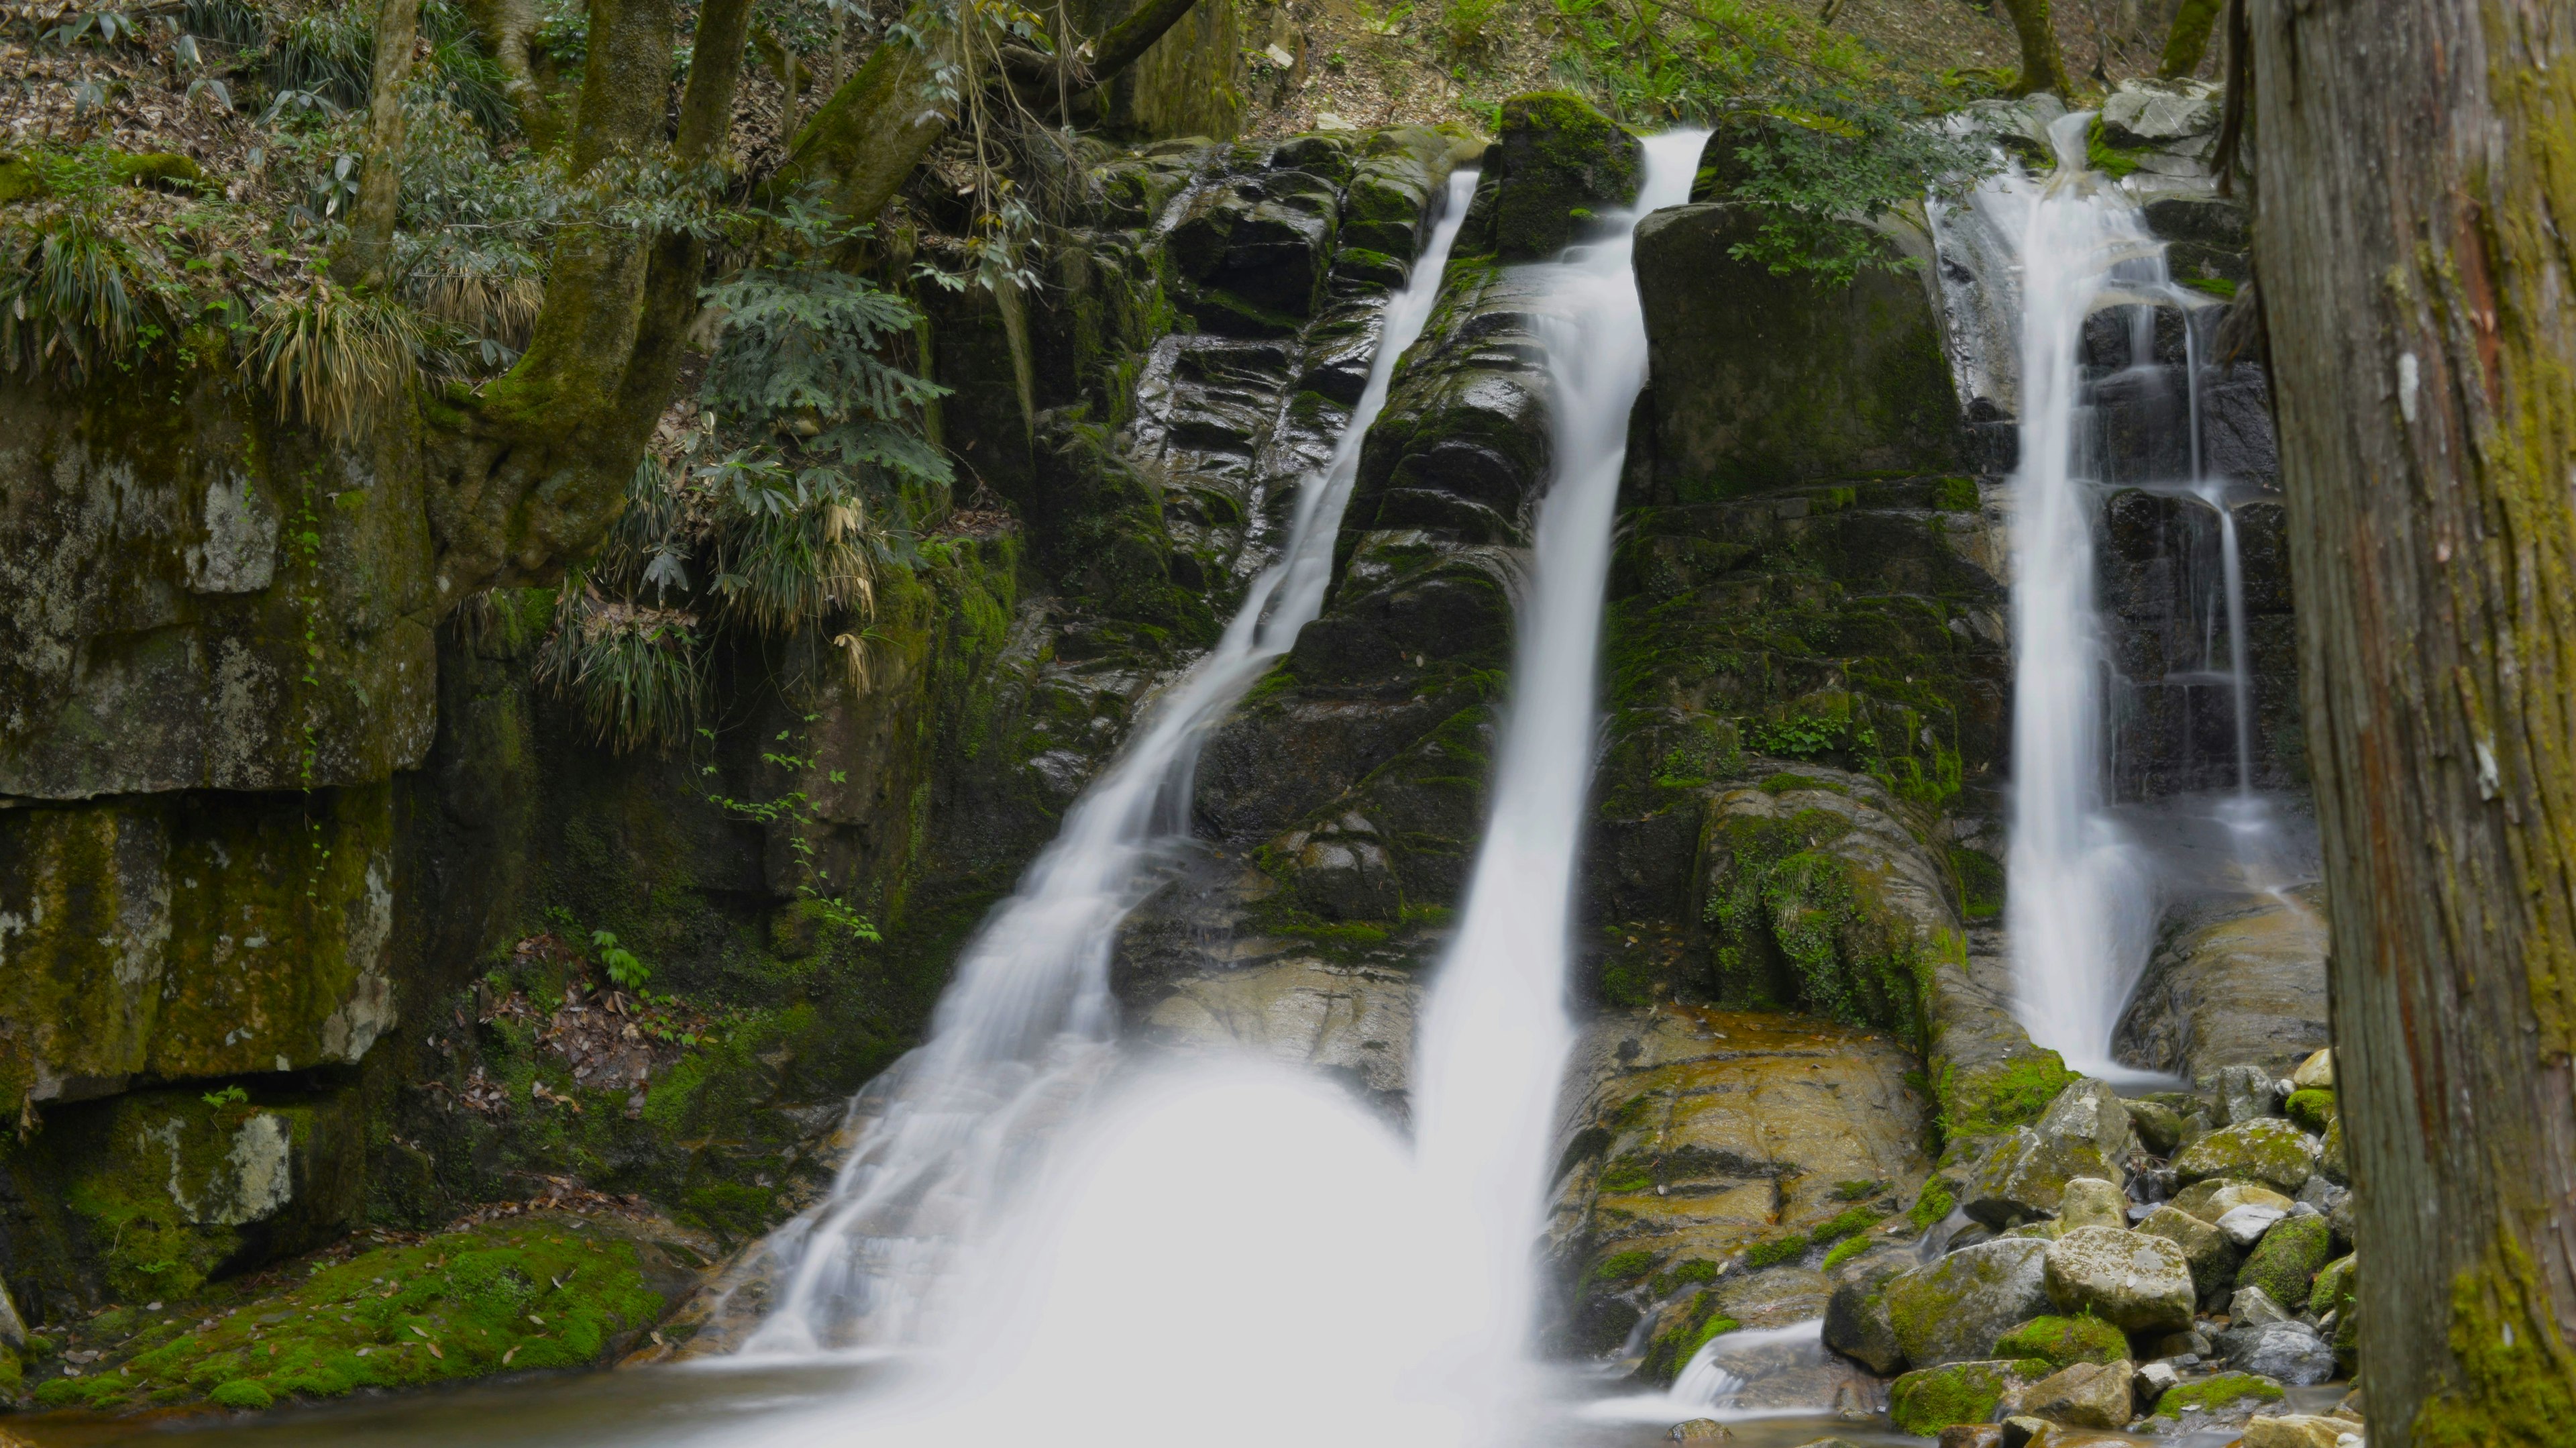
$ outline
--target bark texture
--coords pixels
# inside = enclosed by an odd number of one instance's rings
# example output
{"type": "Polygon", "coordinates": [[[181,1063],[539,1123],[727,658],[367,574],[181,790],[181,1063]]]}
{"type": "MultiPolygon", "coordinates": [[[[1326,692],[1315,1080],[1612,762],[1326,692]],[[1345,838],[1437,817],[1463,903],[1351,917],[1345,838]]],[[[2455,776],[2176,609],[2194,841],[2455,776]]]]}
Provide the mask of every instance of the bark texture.
{"type": "Polygon", "coordinates": [[[350,218],[350,230],[332,268],[336,279],[344,283],[380,280],[390,254],[400,190],[407,124],[402,100],[413,65],[417,34],[418,0],[382,0],[375,23],[367,142],[359,193],[350,218]]]}
{"type": "Polygon", "coordinates": [[[2021,52],[2021,72],[2010,93],[2025,96],[2045,91],[2067,99],[2072,93],[2054,23],[2052,0],[2004,0],[2014,24],[2021,52]]]}
{"type": "Polygon", "coordinates": [[[2282,459],[2290,501],[2304,696],[2330,897],[2338,1084],[2360,1211],[2362,1365],[2373,1446],[2566,1444],[2576,1414],[2576,1088],[2576,447],[2576,35],[2562,6],[2499,0],[2253,0],[2250,9],[2263,301],[2273,333],[2282,459]]]}
{"type": "Polygon", "coordinates": [[[2205,57],[2208,43],[2222,9],[2222,0],[2183,0],[2170,31],[2158,73],[2164,79],[2185,79],[2197,74],[2205,57]]]}

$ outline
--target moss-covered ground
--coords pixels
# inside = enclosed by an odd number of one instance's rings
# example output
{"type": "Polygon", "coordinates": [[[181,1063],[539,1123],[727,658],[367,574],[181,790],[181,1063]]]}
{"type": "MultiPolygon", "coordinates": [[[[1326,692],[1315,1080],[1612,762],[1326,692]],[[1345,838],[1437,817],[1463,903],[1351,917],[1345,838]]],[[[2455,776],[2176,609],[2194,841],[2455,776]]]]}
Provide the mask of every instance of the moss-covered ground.
{"type": "Polygon", "coordinates": [[[590,1367],[652,1328],[685,1272],[690,1249],[658,1240],[649,1226],[611,1215],[549,1213],[521,1216],[297,1264],[219,1286],[194,1302],[110,1308],[58,1336],[40,1337],[34,1403],[45,1408],[111,1411],[204,1404],[249,1409],[294,1399],[325,1399],[367,1389],[412,1388],[512,1371],[590,1367]]]}

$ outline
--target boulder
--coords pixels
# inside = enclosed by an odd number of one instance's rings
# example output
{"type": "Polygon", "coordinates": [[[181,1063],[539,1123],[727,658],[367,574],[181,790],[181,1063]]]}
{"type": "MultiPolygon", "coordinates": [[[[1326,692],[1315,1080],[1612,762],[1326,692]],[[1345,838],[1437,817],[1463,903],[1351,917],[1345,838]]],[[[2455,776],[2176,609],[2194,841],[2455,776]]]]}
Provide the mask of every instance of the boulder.
{"type": "Polygon", "coordinates": [[[2196,1330],[2170,1334],[2156,1340],[2153,1346],[2152,1356],[2161,1359],[2184,1358],[2207,1359],[2215,1349],[2208,1337],[2196,1330]]]}
{"type": "Polygon", "coordinates": [[[2108,1083],[2081,1079],[2065,1088],[2033,1126],[2017,1129],[1974,1176],[1961,1204],[1971,1217],[1998,1229],[2024,1219],[2055,1214],[2061,1207],[2067,1182],[2082,1176],[2103,1180],[2117,1189],[2126,1184],[2123,1162],[2133,1142],[2128,1112],[2108,1083]]]}
{"type": "Polygon", "coordinates": [[[2129,1224],[2127,1196],[2120,1188],[2102,1178],[2073,1178],[2065,1185],[2058,1219],[2063,1229],[2091,1226],[2103,1226],[2126,1230],[2129,1224]]]}
{"type": "Polygon", "coordinates": [[[2132,1417],[2134,1365],[2125,1359],[2108,1363],[2082,1363],[2070,1366],[2042,1380],[2021,1395],[2020,1412],[2071,1427],[2114,1429],[2125,1427],[2132,1417]]]}
{"type": "Polygon", "coordinates": [[[2284,1102],[2284,1113],[2291,1121],[2310,1133],[2322,1135],[2338,1115],[2334,1093],[2330,1090],[2316,1089],[2299,1089],[2292,1092],[2284,1102]]]}
{"type": "Polygon", "coordinates": [[[2335,1090],[2333,1054],[2332,1048],[2323,1048],[2312,1054],[2293,1071],[2290,1077],[2293,1087],[2298,1090],[2335,1090]]]}
{"type": "Polygon", "coordinates": [[[1707,502],[1758,487],[1892,471],[1938,473],[1964,470],[1957,443],[1960,425],[1930,293],[1915,270],[1868,269],[1846,286],[1821,287],[1805,276],[1781,276],[1730,253],[1756,233],[1761,217],[1747,206],[1719,203],[1661,209],[1638,225],[1635,258],[1655,385],[1641,403],[1651,410],[1655,436],[1655,495],[1678,504],[1707,502]]]}
{"type": "Polygon", "coordinates": [[[1928,1367],[1988,1357],[1997,1338],[2010,1327],[2049,1311],[2045,1260],[2051,1244],[2025,1240],[2000,1239],[1951,1253],[1936,1262],[1889,1279],[1883,1290],[1890,1326],[1908,1362],[1928,1367]]]}
{"type": "Polygon", "coordinates": [[[2308,1307],[2321,1317],[2330,1312],[2349,1317],[2356,1302],[2356,1257],[2348,1254],[2327,1264],[2318,1271],[2312,1281],[2308,1307]]]}
{"type": "Polygon", "coordinates": [[[2231,1240],[2214,1226],[2167,1204],[2159,1204],[2138,1224],[2137,1231],[2171,1240],[2181,1249],[2188,1264],[2195,1293],[2202,1300],[2231,1283],[2241,1256],[2231,1240]]]}
{"type": "Polygon", "coordinates": [[[2185,1116],[2173,1107],[2161,1102],[2141,1100],[2124,1100],[2123,1104],[2130,1116],[2133,1131],[2148,1150],[2160,1155],[2170,1155],[2183,1141],[2185,1133],[2185,1116]]]}
{"type": "Polygon", "coordinates": [[[2229,1300],[2229,1313],[2233,1324],[2242,1327],[2261,1327],[2273,1323],[2294,1320],[2292,1314],[2285,1309],[2260,1285],[2247,1285],[2235,1289],[2229,1300]]]}
{"type": "Polygon", "coordinates": [[[1585,233],[1598,213],[1623,208],[1635,199],[1643,178],[1643,144],[1635,135],[1571,92],[1551,91],[1514,96],[1502,103],[1497,141],[1487,150],[1477,195],[1457,245],[1459,253],[1488,252],[1509,262],[1551,257],[1585,233]]]}
{"type": "Polygon", "coordinates": [[[2230,1371],[2168,1389],[2153,1406],[2150,1426],[2160,1432],[2216,1428],[2243,1423],[2255,1413],[2283,1401],[2287,1395],[2281,1383],[2249,1372],[2230,1371]]]}
{"type": "Polygon", "coordinates": [[[1888,1280],[1912,1267],[1905,1253],[1892,1251],[1873,1254],[1845,1266],[1826,1307],[1821,1332],[1824,1345],[1859,1362],[1880,1376],[1891,1376],[1903,1370],[1907,1363],[1902,1345],[1898,1342],[1883,1289],[1888,1280]]]}
{"type": "Polygon", "coordinates": [[[1989,1423],[1957,1424],[1941,1429],[1937,1440],[1938,1448],[2002,1448],[2003,1425],[1989,1423]]]}
{"type": "Polygon", "coordinates": [[[2295,1204],[2294,1199],[2257,1184],[2223,1178],[2215,1178],[2194,1183],[2174,1195],[2168,1206],[2214,1226],[2229,1212],[2241,1206],[2251,1205],[2272,1208],[2285,1215],[2295,1204]]]}
{"type": "Polygon", "coordinates": [[[2188,1327],[2197,1298],[2187,1257],[2179,1244],[2156,1234],[2096,1226],[2073,1229],[2044,1250],[2044,1274],[2048,1294],[2062,1309],[2087,1311],[2129,1332],[2167,1331],[2188,1327]]]}
{"type": "Polygon", "coordinates": [[[2325,1415],[2294,1414],[2255,1417],[2246,1422],[2241,1439],[2241,1448],[2340,1448],[2348,1439],[2357,1444],[2361,1437],[2359,1425],[2343,1419],[2325,1415]]]}
{"type": "Polygon", "coordinates": [[[2333,1377],[2337,1366],[2333,1349],[2319,1333],[2299,1321],[2288,1321],[2241,1329],[2232,1328],[2222,1335],[2218,1347],[2232,1368],[2297,1387],[2324,1382],[2333,1377]]]}
{"type": "Polygon", "coordinates": [[[1896,1379],[1889,1389],[1889,1421],[1899,1432],[1930,1437],[1953,1425],[1990,1422],[2008,1394],[2020,1391],[2031,1383],[2015,1362],[1998,1360],[1956,1362],[1912,1371],[1896,1379]]]}
{"type": "Polygon", "coordinates": [[[2099,115],[2104,141],[2115,148],[2174,150],[2182,143],[2213,133],[2219,124],[2220,87],[2197,81],[2136,80],[2120,83],[2106,100],[2099,115]]]}
{"type": "Polygon", "coordinates": [[[2219,1230],[2239,1249],[2250,1249],[2264,1237],[2274,1225],[2285,1219],[2290,1214],[2269,1205],[2247,1205],[2232,1209],[2222,1215],[2218,1224],[2219,1230]]]}
{"type": "Polygon", "coordinates": [[[2261,1182],[2283,1193],[2294,1193],[2314,1174],[2321,1145],[2287,1120],[2266,1117],[2229,1126],[2197,1140],[2174,1157],[2173,1165],[2179,1179],[2189,1184],[2216,1177],[2261,1182]]]}
{"type": "Polygon", "coordinates": [[[2237,1064],[2228,1066],[2217,1073],[2216,1086],[2222,1125],[2233,1126],[2276,1115],[2279,1097],[2274,1076],[2259,1065],[2237,1064]]]}
{"type": "Polygon", "coordinates": [[[2239,1287],[2259,1287],[2284,1309],[2294,1312],[2307,1307],[2313,1279],[2332,1257],[2330,1229],[2324,1217],[2309,1215],[2284,1218],[2273,1226],[2247,1256],[2236,1277],[2239,1287]]]}
{"type": "Polygon", "coordinates": [[[1734,1436],[1732,1430],[1717,1420],[1702,1418],[1689,1420],[1673,1425],[1664,1436],[1667,1441],[1681,1442],[1704,1441],[1731,1441],[1734,1436]]]}
{"type": "Polygon", "coordinates": [[[2167,1362],[2149,1362],[2138,1367],[2134,1384],[2136,1400],[2140,1403],[2151,1405],[2159,1399],[2164,1392],[2178,1385],[2181,1380],[2179,1371],[2167,1362]]]}
{"type": "Polygon", "coordinates": [[[2113,1363],[2129,1358],[2129,1345],[2125,1334],[2110,1323],[2092,1316],[2043,1316],[2017,1326],[1997,1339],[1993,1350],[1997,1357],[2019,1360],[2036,1359],[2062,1369],[2079,1363],[2113,1363]]]}
{"type": "MultiPolygon", "coordinates": [[[[2294,892],[2219,895],[2175,908],[2114,1033],[2114,1051],[2122,1061],[2205,1083],[2218,1077],[2222,1099],[2231,1113],[2223,1124],[2273,1112],[2272,1085],[2283,1071],[2324,1044],[2328,1037],[2325,922],[2318,904],[2294,892]]],[[[2136,601],[2122,614],[2132,642],[2170,656],[2175,641],[2157,642],[2149,617],[2137,612],[2166,596],[2154,575],[2139,575],[2136,601]]],[[[2152,394],[2116,404],[2119,419],[2163,404],[2152,394]]],[[[2169,755],[2176,746],[2152,736],[2122,743],[2169,755]]],[[[2152,415],[2129,426],[2159,425],[2152,415]]],[[[2240,522],[2240,534],[2252,531],[2249,517],[2240,522]]]]}

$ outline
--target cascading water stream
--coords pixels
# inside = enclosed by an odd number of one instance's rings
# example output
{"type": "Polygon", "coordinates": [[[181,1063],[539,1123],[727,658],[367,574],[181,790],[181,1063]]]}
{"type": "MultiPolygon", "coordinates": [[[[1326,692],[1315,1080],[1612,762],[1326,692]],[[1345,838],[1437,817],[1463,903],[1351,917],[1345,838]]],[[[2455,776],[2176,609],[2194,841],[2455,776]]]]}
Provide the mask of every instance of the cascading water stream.
{"type": "Polygon", "coordinates": [[[1509,708],[1504,720],[1490,815],[1450,948],[1423,1021],[1413,1084],[1418,1159],[1427,1190],[1459,1230],[1473,1235],[1485,1297],[1468,1320],[1489,1325],[1476,1353],[1517,1355],[1530,1323],[1534,1289],[1531,1243],[1539,1237],[1548,1129],[1572,1027],[1563,1004],[1575,874],[1596,750],[1598,661],[1612,529],[1630,411],[1646,379],[1646,331],[1632,264],[1635,221],[1648,211],[1685,202],[1705,133],[1669,132],[1646,141],[1645,172],[1636,211],[1613,218],[1601,240],[1575,248],[1555,268],[1540,329],[1553,385],[1553,481],[1538,513],[1532,583],[1520,606],[1509,708]]]}
{"type": "Polygon", "coordinates": [[[2078,346],[2086,318],[2106,291],[2119,284],[2166,287],[2161,253],[2128,198],[2086,165],[2086,113],[2075,113],[2050,126],[2059,165],[2042,184],[2011,174],[1981,188],[1975,200],[2005,236],[2019,238],[2021,442],[2014,492],[2012,613],[2015,660],[2012,823],[2008,860],[2007,914],[2021,1017],[2034,1038],[2090,1074],[2109,1069],[2112,1032],[2151,939],[2156,903],[2144,862],[2106,813],[2101,627],[2095,600],[2092,482],[2082,472],[2082,382],[2078,346]]]}
{"type": "Polygon", "coordinates": [[[771,1246],[785,1270],[780,1298],[744,1351],[800,1353],[861,1343],[907,1343],[926,1335],[921,1318],[958,1249],[981,1238],[1050,1122],[1086,1094],[1115,1059],[1108,965],[1121,923],[1151,892],[1175,842],[1185,837],[1197,755],[1206,736],[1319,612],[1329,584],[1333,546],[1357,473],[1360,443],[1384,403],[1395,362],[1426,321],[1476,178],[1467,170],[1452,175],[1437,226],[1406,288],[1388,303],[1366,387],[1328,465],[1300,488],[1290,533],[1279,560],[1257,577],[1217,645],[1159,699],[1145,726],[1071,810],[1063,829],[965,950],[924,1043],[860,1094],[852,1112],[865,1125],[825,1205],[782,1230],[771,1246]]]}

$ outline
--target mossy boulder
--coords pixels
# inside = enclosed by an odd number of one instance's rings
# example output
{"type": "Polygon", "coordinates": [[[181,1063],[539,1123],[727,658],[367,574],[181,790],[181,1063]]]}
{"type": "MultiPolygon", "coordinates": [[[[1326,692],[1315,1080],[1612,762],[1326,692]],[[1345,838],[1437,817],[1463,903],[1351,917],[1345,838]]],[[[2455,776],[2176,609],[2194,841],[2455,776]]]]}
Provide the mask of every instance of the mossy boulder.
{"type": "Polygon", "coordinates": [[[2156,1400],[2150,1416],[2150,1427],[2159,1432],[2170,1432],[2178,1427],[2203,1428],[2241,1424],[2254,1413],[2284,1401],[2287,1392],[2280,1383],[2256,1374],[2230,1371],[2168,1389],[2156,1400]]]}
{"type": "Polygon", "coordinates": [[[1918,271],[1870,269],[1845,286],[1830,287],[1733,257],[1732,248],[1753,237],[1760,219],[1747,208],[1713,203],[1660,210],[1638,224],[1635,267],[1647,325],[1653,386],[1643,402],[1653,423],[1653,483],[1659,500],[1693,504],[1802,481],[1892,472],[1962,472],[1961,421],[1932,300],[1918,271]]]}
{"type": "Polygon", "coordinates": [[[26,1145],[2,1148],[13,1176],[40,1193],[57,1194],[70,1245],[112,1300],[174,1299],[194,1294],[209,1277],[239,1271],[325,1242],[354,1226],[363,1205],[363,1121],[357,1092],[294,1093],[233,1087],[217,1092],[170,1090],[137,1092],[52,1112],[43,1131],[26,1145]]]}
{"type": "Polygon", "coordinates": [[[2238,1286],[2259,1286],[2286,1310],[2301,1311],[2309,1302],[2313,1280],[2332,1256],[2330,1227],[2323,1216],[2292,1216],[2275,1223],[2247,1255],[2235,1278],[2238,1286]]]}
{"type": "Polygon", "coordinates": [[[518,1370],[588,1367],[612,1355],[657,1321],[670,1300],[694,1281],[687,1257],[653,1240],[648,1224],[561,1214],[520,1217],[359,1254],[315,1271],[285,1290],[211,1311],[177,1311],[106,1347],[106,1360],[76,1376],[56,1376],[36,1389],[36,1401],[45,1406],[116,1410],[204,1401],[248,1410],[286,1399],[331,1399],[363,1390],[406,1389],[518,1370]]]}
{"type": "Polygon", "coordinates": [[[2129,1332],[2150,1333],[2184,1329],[2190,1325],[2197,1296],[2184,1248],[2164,1236],[2102,1226],[2083,1226],[2068,1231],[2048,1245],[2044,1262],[2048,1294],[2061,1308],[2084,1311],[2129,1332]]]}
{"type": "Polygon", "coordinates": [[[2127,1336],[2119,1327],[2092,1315],[2051,1316],[2036,1318],[2010,1330],[1997,1339],[1992,1350],[1995,1357],[2009,1359],[2040,1359],[2059,1369],[2079,1363],[2111,1363],[2127,1360],[2130,1354],[2127,1336]]]}
{"type": "Polygon", "coordinates": [[[1900,1432],[1928,1438],[1953,1425],[1991,1422],[2007,1394],[2029,1385],[2046,1372],[2046,1364],[1995,1360],[1956,1362],[1910,1372],[1896,1379],[1889,1389],[1890,1423],[1900,1432]]]}
{"type": "Polygon", "coordinates": [[[1637,136],[1570,91],[1543,91],[1513,97],[1502,102],[1497,140],[1487,153],[1477,195],[1459,246],[1462,251],[1484,251],[1509,262],[1551,257],[1588,230],[1599,213],[1627,206],[1635,197],[1644,177],[1644,146],[1637,136]]]}
{"type": "Polygon", "coordinates": [[[2295,1204],[2293,1199],[2260,1184],[2221,1177],[2216,1177],[2194,1183],[2175,1194],[2166,1205],[2205,1223],[2214,1225],[2231,1211],[2244,1206],[2263,1207],[2286,1214],[2295,1204]]]}
{"type": "Polygon", "coordinates": [[[2314,1174],[2319,1153],[2318,1144],[2291,1121],[2267,1116],[2230,1126],[2201,1137],[2176,1155],[2172,1164],[2181,1182],[2195,1183],[2214,1178],[2259,1182],[2284,1193],[2295,1193],[2314,1174]]]}
{"type": "Polygon", "coordinates": [[[2321,1267],[2312,1278],[2308,1307],[2319,1315],[2329,1312],[2350,1315],[2357,1300],[2356,1257],[2350,1253],[2321,1267]]]}
{"type": "Polygon", "coordinates": [[[2284,1102],[2284,1110],[2289,1119],[2308,1131],[2322,1136],[2337,1115],[2334,1092],[2326,1089],[2301,1089],[2293,1092],[2284,1102]]]}
{"type": "Polygon", "coordinates": [[[1971,1180],[1961,1205],[1972,1218],[1996,1228],[2058,1213],[2068,1181],[2084,1178],[2100,1179],[2118,1190],[2126,1184],[2123,1162],[2133,1139],[2127,1111],[2107,1082],[2081,1079],[2062,1090],[2036,1124],[2018,1130],[1992,1154],[1971,1180]]]}
{"type": "Polygon", "coordinates": [[[1938,1261],[1890,1279],[1882,1290],[1891,1330],[1907,1361],[1927,1367],[1986,1357],[1999,1336],[2013,1326],[2051,1311],[2044,1263],[2049,1244],[2032,1240],[2000,1239],[1953,1251],[1938,1261]]]}

